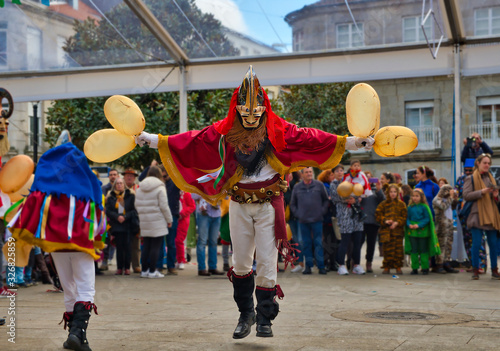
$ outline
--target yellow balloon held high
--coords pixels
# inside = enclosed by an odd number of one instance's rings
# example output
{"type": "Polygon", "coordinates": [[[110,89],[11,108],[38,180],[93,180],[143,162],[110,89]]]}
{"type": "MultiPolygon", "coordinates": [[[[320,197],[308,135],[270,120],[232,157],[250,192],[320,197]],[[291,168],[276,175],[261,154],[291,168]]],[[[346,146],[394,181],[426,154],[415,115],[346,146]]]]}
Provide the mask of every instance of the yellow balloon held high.
{"type": "Polygon", "coordinates": [[[12,203],[14,203],[28,196],[29,194],[29,190],[31,187],[33,183],[34,179],[34,174],[32,174],[30,178],[28,180],[20,189],[13,193],[8,194],[9,197],[12,203]]]}
{"type": "Polygon", "coordinates": [[[342,197],[346,197],[350,196],[353,191],[353,184],[349,182],[345,181],[341,183],[340,183],[338,187],[337,188],[337,193],[342,197]]]}
{"type": "Polygon", "coordinates": [[[353,187],[353,191],[354,195],[359,196],[363,195],[364,191],[364,188],[362,184],[356,183],[353,187]]]}
{"type": "Polygon", "coordinates": [[[29,180],[34,170],[34,164],[32,160],[29,156],[23,155],[17,155],[8,161],[3,167],[0,172],[0,189],[6,194],[14,193],[21,189],[25,183],[29,180]]]}
{"type": "Polygon", "coordinates": [[[378,131],[380,124],[380,103],[378,95],[374,89],[369,85],[365,83],[359,83],[352,88],[348,94],[346,101],[346,115],[349,132],[354,136],[362,138],[366,138],[373,135],[378,131]]]}
{"type": "Polygon", "coordinates": [[[126,96],[114,95],[107,100],[104,106],[104,112],[107,119],[114,128],[121,133],[128,135],[138,135],[145,129],[145,120],[142,112],[135,102],[126,96]]]}
{"type": "Polygon", "coordinates": [[[84,153],[92,162],[105,163],[113,161],[133,150],[136,145],[133,136],[123,134],[114,129],[103,129],[94,133],[88,137],[84,145],[84,153]]]}
{"type": "Polygon", "coordinates": [[[380,129],[374,137],[375,141],[373,149],[377,154],[383,157],[388,157],[401,156],[412,152],[418,145],[418,138],[412,130],[406,127],[398,126],[388,126],[380,129]]]}

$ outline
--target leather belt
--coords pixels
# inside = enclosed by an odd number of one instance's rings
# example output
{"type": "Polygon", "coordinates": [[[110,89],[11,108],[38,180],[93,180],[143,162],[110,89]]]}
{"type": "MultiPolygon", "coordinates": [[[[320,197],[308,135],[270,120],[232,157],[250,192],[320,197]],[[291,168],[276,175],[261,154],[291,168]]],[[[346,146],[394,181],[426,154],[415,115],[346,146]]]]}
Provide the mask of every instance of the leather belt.
{"type": "Polygon", "coordinates": [[[240,186],[245,184],[239,184],[234,185],[232,189],[227,193],[231,196],[231,200],[232,200],[241,204],[248,203],[262,203],[271,202],[273,196],[280,196],[282,192],[286,192],[288,188],[286,182],[281,179],[272,184],[265,187],[251,189],[242,187],[240,186]]]}

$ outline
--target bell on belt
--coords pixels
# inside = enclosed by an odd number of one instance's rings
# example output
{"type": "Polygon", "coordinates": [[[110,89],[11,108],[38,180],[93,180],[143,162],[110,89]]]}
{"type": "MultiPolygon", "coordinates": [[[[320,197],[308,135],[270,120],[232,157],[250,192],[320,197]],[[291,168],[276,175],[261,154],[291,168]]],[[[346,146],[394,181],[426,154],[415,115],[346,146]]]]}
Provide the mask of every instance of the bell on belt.
{"type": "Polygon", "coordinates": [[[251,203],[252,201],[252,197],[248,194],[244,192],[244,201],[247,203],[251,203]]]}
{"type": "Polygon", "coordinates": [[[279,187],[283,193],[286,193],[288,189],[288,186],[286,184],[282,183],[281,183],[277,185],[279,186],[279,187]]]}
{"type": "Polygon", "coordinates": [[[265,188],[260,188],[260,190],[258,190],[262,193],[265,193],[265,188]]]}
{"type": "Polygon", "coordinates": [[[266,202],[268,203],[272,201],[271,197],[266,197],[265,199],[265,203],[266,202]]]}
{"type": "Polygon", "coordinates": [[[259,200],[259,199],[255,193],[252,193],[252,202],[258,202],[259,200]]]}
{"type": "Polygon", "coordinates": [[[241,196],[239,195],[235,195],[235,199],[238,203],[241,199],[241,196]]]}
{"type": "Polygon", "coordinates": [[[275,193],[271,190],[267,190],[266,193],[267,196],[271,196],[275,193]]]}
{"type": "Polygon", "coordinates": [[[236,185],[234,185],[233,188],[234,191],[236,191],[240,188],[236,185]]]}
{"type": "Polygon", "coordinates": [[[276,196],[279,196],[280,195],[280,191],[278,190],[274,192],[275,197],[276,196]]]}

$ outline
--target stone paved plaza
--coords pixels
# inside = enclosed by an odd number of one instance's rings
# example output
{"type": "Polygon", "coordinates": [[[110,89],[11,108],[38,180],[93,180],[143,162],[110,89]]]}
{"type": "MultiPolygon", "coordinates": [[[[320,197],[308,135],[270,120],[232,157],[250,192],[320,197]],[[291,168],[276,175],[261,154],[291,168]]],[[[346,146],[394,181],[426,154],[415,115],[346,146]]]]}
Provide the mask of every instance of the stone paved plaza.
{"type": "MultiPolygon", "coordinates": [[[[191,263],[177,276],[167,276],[162,279],[141,279],[138,274],[116,277],[113,271],[97,277],[96,303],[99,315],[91,317],[88,337],[93,351],[108,350],[256,350],[302,350],[500,350],[500,281],[491,280],[489,272],[478,281],[472,281],[469,273],[421,276],[411,276],[409,268],[403,268],[404,276],[381,275],[381,257],[374,262],[375,273],[359,276],[318,275],[316,268],[311,276],[287,272],[279,273],[278,278],[286,297],[280,303],[281,312],[273,324],[274,338],[256,338],[254,326],[251,335],[240,341],[231,338],[239,314],[232,299],[232,287],[225,276],[211,277],[198,277],[196,264],[191,263]]],[[[46,292],[49,286],[39,285],[20,291],[16,301],[16,344],[8,343],[7,326],[0,326],[0,350],[63,350],[62,345],[68,333],[58,324],[64,311],[63,294],[46,292]]],[[[7,316],[8,299],[0,299],[0,316],[7,316]]]]}

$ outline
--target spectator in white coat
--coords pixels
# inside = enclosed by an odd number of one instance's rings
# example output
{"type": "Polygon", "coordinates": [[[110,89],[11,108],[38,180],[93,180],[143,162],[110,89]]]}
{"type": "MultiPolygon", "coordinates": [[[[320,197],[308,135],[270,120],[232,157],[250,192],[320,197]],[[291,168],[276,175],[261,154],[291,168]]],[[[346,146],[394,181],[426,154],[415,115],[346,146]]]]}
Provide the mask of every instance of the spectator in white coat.
{"type": "Polygon", "coordinates": [[[165,276],[156,269],[156,263],[158,259],[159,248],[163,241],[163,237],[168,234],[168,228],[172,227],[173,218],[169,207],[165,185],[162,177],[162,173],[159,167],[151,166],[145,179],[139,184],[139,188],[136,192],[135,205],[137,211],[139,215],[141,234],[143,238],[142,267],[141,277],[154,278],[161,278],[165,276]]]}

